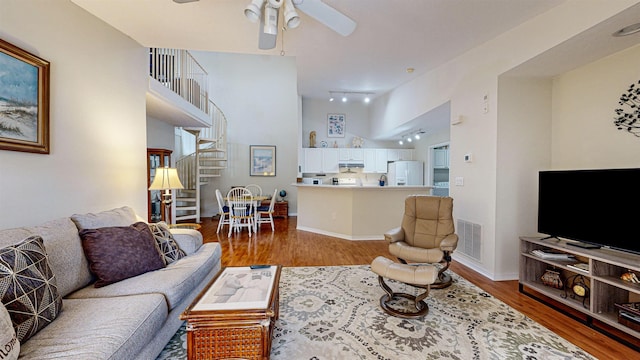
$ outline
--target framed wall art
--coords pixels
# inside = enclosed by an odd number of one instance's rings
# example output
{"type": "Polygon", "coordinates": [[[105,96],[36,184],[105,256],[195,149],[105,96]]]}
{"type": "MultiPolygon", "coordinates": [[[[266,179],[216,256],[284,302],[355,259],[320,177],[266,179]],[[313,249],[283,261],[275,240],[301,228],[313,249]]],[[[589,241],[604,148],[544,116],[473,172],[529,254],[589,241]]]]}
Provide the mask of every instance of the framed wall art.
{"type": "Polygon", "coordinates": [[[0,90],[0,149],[7,150],[49,154],[49,62],[38,57],[7,42],[0,40],[0,90]]]}
{"type": "Polygon", "coordinates": [[[276,176],[276,146],[258,145],[250,145],[250,176],[263,176],[272,177],[276,176]]]}
{"type": "Polygon", "coordinates": [[[330,138],[345,137],[345,129],[346,125],[345,114],[328,114],[327,125],[328,123],[328,131],[327,136],[330,138]]]}

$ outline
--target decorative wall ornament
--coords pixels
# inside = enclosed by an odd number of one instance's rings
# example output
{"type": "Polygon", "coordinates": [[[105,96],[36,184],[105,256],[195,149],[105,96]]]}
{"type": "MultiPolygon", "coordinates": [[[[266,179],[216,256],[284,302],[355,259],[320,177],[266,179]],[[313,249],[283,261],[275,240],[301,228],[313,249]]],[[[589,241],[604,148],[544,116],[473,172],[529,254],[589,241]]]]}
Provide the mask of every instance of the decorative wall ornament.
{"type": "Polygon", "coordinates": [[[630,85],[627,91],[620,96],[618,104],[622,107],[614,110],[617,116],[614,121],[615,126],[620,130],[625,130],[637,137],[640,137],[640,81],[637,82],[630,85]]]}

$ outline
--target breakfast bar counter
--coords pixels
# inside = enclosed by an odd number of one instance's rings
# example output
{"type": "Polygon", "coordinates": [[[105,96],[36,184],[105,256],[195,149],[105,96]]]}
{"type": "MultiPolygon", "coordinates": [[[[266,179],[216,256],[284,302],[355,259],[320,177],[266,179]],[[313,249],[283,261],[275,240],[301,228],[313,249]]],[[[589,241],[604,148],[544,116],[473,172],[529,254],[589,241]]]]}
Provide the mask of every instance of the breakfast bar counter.
{"type": "Polygon", "coordinates": [[[400,226],[404,210],[404,200],[409,195],[419,194],[430,195],[432,187],[428,186],[360,186],[322,185],[300,184],[292,184],[297,187],[298,192],[297,196],[298,210],[297,229],[350,240],[384,240],[384,233],[393,228],[400,226]]]}

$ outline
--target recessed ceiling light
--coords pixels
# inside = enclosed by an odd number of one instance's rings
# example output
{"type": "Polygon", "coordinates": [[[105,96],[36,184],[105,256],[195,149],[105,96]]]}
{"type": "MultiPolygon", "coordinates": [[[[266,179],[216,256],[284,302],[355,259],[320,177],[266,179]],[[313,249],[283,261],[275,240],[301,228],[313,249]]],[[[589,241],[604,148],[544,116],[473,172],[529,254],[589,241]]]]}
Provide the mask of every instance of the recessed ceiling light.
{"type": "Polygon", "coordinates": [[[619,30],[612,34],[613,36],[618,37],[630,35],[636,33],[640,31],[640,23],[636,23],[625,27],[619,30]]]}
{"type": "Polygon", "coordinates": [[[411,67],[410,67],[406,69],[406,72],[409,73],[413,73],[415,69],[411,67]]]}

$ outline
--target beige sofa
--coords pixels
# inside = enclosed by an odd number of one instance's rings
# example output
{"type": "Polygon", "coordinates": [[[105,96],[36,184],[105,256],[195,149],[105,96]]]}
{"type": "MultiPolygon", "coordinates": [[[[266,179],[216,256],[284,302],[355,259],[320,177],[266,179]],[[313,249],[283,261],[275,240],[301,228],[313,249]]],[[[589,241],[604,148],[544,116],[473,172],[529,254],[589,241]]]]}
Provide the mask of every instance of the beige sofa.
{"type": "Polygon", "coordinates": [[[183,229],[171,229],[174,239],[187,256],[169,264],[165,267],[98,288],[94,287],[95,276],[91,273],[79,234],[79,228],[96,228],[114,226],[127,226],[139,220],[131,208],[125,207],[94,214],[75,215],[51,221],[37,226],[0,230],[0,248],[13,245],[36,233],[42,237],[50,267],[55,275],[58,291],[62,298],[62,309],[54,320],[20,345],[20,359],[155,359],[182,323],[178,316],[221,268],[221,249],[218,243],[203,243],[202,235],[198,231],[183,229]]]}

